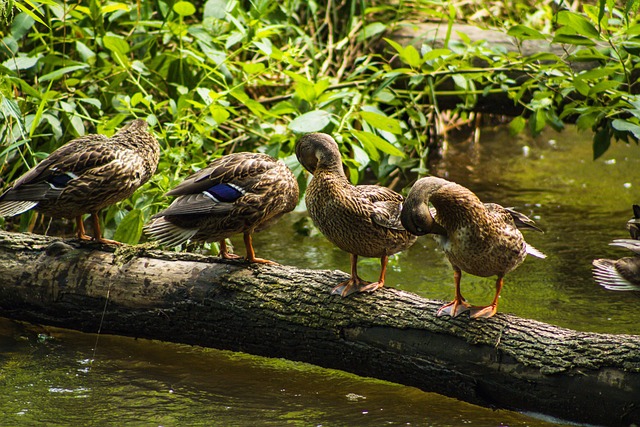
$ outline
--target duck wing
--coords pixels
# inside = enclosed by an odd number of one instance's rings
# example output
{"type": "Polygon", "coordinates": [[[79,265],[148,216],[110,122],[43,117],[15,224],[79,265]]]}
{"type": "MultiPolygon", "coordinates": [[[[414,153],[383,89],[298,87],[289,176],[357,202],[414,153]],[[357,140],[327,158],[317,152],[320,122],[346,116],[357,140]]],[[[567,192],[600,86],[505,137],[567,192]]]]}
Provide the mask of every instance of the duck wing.
{"type": "Polygon", "coordinates": [[[277,165],[277,161],[269,156],[257,153],[234,153],[214,160],[210,165],[191,175],[173,189],[166,193],[167,196],[179,196],[168,208],[153,217],[172,215],[199,214],[224,214],[232,210],[236,201],[246,194],[254,192],[258,186],[262,175],[277,165]]]}
{"type": "Polygon", "coordinates": [[[373,185],[360,185],[355,187],[358,196],[363,207],[373,222],[379,225],[390,229],[399,230],[405,230],[400,221],[400,215],[402,207],[403,197],[399,194],[385,187],[373,185]]]}
{"type": "Polygon", "coordinates": [[[117,160],[114,149],[110,145],[106,136],[102,135],[88,135],[83,137],[75,139],[56,150],[45,159],[14,182],[13,186],[0,196],[0,216],[9,216],[16,215],[33,207],[40,201],[56,199],[60,197],[65,188],[72,180],[81,179],[83,174],[99,173],[102,168],[108,169],[108,165],[117,160]]]}

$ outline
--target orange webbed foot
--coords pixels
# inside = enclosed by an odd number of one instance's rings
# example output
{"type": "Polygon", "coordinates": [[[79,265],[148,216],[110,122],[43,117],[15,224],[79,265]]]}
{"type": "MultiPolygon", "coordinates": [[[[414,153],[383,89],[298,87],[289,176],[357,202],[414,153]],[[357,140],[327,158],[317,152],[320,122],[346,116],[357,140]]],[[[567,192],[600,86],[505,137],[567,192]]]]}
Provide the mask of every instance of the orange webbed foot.
{"type": "Polygon", "coordinates": [[[384,287],[384,282],[373,282],[375,283],[369,283],[364,285],[366,286],[361,286],[358,291],[361,292],[373,292],[380,288],[384,287]]]}
{"type": "Polygon", "coordinates": [[[280,265],[279,263],[266,259],[255,257],[249,257],[245,258],[245,260],[250,263],[264,264],[271,265],[280,265]]]}
{"type": "Polygon", "coordinates": [[[497,305],[492,305],[485,306],[474,306],[470,308],[470,318],[489,318],[493,316],[497,313],[497,305]]]}
{"type": "Polygon", "coordinates": [[[448,315],[455,318],[461,314],[470,310],[472,306],[463,299],[460,300],[454,300],[451,302],[442,306],[436,313],[436,317],[442,317],[440,316],[448,315]]]}

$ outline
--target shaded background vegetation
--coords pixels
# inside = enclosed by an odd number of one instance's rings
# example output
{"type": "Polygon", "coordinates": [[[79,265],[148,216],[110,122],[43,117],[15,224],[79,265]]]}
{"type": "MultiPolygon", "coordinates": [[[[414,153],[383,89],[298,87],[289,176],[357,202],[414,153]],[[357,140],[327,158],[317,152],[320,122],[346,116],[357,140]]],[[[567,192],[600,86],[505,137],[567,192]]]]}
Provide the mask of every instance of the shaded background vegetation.
{"type": "MultiPolygon", "coordinates": [[[[261,151],[283,159],[295,172],[304,191],[306,178],[292,153],[297,134],[320,130],[337,136],[353,183],[367,179],[393,187],[429,170],[429,161],[439,153],[448,127],[453,123],[478,124],[473,105],[489,93],[506,93],[523,114],[507,119],[513,132],[529,131],[535,135],[547,126],[560,130],[568,120],[585,130],[585,144],[593,140],[595,158],[605,152],[612,140],[637,141],[640,136],[640,98],[635,84],[640,48],[640,28],[635,19],[638,2],[535,2],[526,0],[483,2],[329,0],[325,2],[287,0],[279,2],[268,0],[151,1],[127,3],[92,0],[74,3],[46,0],[4,4],[0,52],[0,163],[3,188],[59,146],[83,133],[110,133],[135,116],[148,120],[163,149],[158,174],[132,197],[105,212],[106,233],[131,244],[139,241],[144,221],[169,202],[162,194],[219,155],[242,150],[261,151]],[[389,38],[395,28],[426,20],[441,22],[451,32],[454,22],[469,22],[479,26],[499,28],[517,41],[538,40],[567,47],[565,54],[506,52],[488,43],[464,39],[453,44],[447,35],[440,48],[424,43],[417,47],[400,45],[389,38]],[[451,111],[442,111],[437,105],[447,81],[461,100],[451,111]],[[573,71],[572,62],[595,62],[596,67],[586,71],[573,71]],[[515,82],[512,72],[524,73],[529,79],[515,82]],[[478,58],[486,65],[478,68],[478,58]]],[[[49,227],[38,215],[31,213],[7,221],[12,228],[24,230],[49,227]]]]}

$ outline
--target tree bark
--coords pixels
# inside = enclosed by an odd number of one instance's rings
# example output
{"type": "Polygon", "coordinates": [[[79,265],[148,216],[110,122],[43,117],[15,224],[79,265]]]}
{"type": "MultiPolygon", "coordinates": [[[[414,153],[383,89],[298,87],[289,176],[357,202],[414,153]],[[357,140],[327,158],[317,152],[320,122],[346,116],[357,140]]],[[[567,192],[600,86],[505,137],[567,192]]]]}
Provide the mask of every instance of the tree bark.
{"type": "Polygon", "coordinates": [[[307,270],[284,266],[253,265],[211,257],[156,251],[138,247],[113,248],[28,234],[0,232],[0,316],[92,332],[108,333],[206,346],[301,361],[401,383],[482,405],[539,412],[575,421],[606,425],[627,425],[640,422],[640,336],[602,334],[579,332],[498,312],[492,319],[436,318],[434,314],[441,302],[428,300],[411,293],[385,288],[370,294],[359,294],[344,299],[328,294],[331,287],[348,276],[344,272],[307,270]]]}

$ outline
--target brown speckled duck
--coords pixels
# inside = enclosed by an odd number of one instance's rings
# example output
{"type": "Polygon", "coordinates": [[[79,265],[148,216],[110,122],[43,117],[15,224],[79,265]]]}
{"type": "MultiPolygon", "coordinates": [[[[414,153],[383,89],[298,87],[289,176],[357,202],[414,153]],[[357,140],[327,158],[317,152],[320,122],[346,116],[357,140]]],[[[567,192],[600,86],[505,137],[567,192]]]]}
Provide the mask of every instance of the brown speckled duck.
{"type": "Polygon", "coordinates": [[[640,206],[633,205],[634,218],[628,221],[627,226],[632,239],[616,239],[609,245],[623,247],[630,250],[636,254],[632,257],[625,257],[617,260],[611,259],[597,259],[593,261],[593,276],[595,281],[606,289],[620,291],[640,291],[640,206]]]}
{"type": "Polygon", "coordinates": [[[351,261],[351,278],[335,287],[331,294],[338,294],[344,297],[356,292],[374,291],[384,285],[388,256],[406,249],[417,239],[403,228],[399,218],[403,196],[387,188],[374,185],[351,185],[343,170],[339,146],[331,136],[323,133],[311,133],[301,137],[296,145],[296,155],[302,166],[314,175],[306,191],[306,205],[310,216],[317,227],[330,241],[344,251],[350,253],[351,261]],[[357,262],[358,256],[381,258],[381,273],[378,281],[373,283],[362,280],[357,274],[357,262]]]}
{"type": "Polygon", "coordinates": [[[144,228],[146,233],[162,244],[173,246],[189,241],[208,242],[218,241],[220,245],[220,256],[227,259],[241,258],[228,252],[225,239],[235,234],[243,233],[246,250],[246,260],[251,263],[263,263],[276,264],[272,261],[256,257],[252,242],[252,234],[268,227],[284,214],[293,210],[298,203],[299,191],[297,182],[293,174],[283,162],[265,154],[241,152],[220,157],[204,168],[188,177],[180,184],[166,194],[168,196],[178,196],[168,208],[153,216],[144,228]]]}
{"type": "Polygon", "coordinates": [[[455,183],[435,177],[427,177],[418,180],[411,189],[404,203],[401,215],[402,225],[415,235],[434,234],[454,269],[455,299],[438,310],[437,315],[448,315],[455,317],[468,310],[472,318],[493,316],[497,311],[498,300],[503,284],[503,279],[505,275],[519,266],[528,254],[543,258],[544,254],[527,244],[518,228],[539,230],[529,218],[522,214],[493,203],[482,203],[476,195],[468,189],[455,183]],[[462,271],[481,277],[497,276],[495,297],[489,306],[475,307],[466,302],[460,291],[460,283],[462,271]],[[430,202],[434,209],[429,207],[430,202]]]}
{"type": "Polygon", "coordinates": [[[98,214],[100,210],[129,197],[155,173],[159,158],[159,145],[154,136],[147,131],[147,121],[136,119],[122,128],[110,138],[97,134],[86,135],[71,141],[54,151],[45,159],[14,182],[12,186],[0,196],[0,216],[15,216],[32,208],[44,215],[59,218],[75,218],[77,227],[76,232],[78,238],[82,240],[92,240],[85,233],[82,215],[91,214],[94,232],[93,240],[103,243],[119,244],[119,242],[103,238],[100,226],[98,214]]]}

